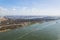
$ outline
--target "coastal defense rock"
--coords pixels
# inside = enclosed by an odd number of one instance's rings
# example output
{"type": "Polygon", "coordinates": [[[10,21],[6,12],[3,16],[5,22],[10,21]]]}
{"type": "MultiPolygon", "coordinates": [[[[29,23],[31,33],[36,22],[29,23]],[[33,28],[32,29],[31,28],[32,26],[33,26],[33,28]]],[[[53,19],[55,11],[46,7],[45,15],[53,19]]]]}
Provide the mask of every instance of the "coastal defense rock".
{"type": "Polygon", "coordinates": [[[1,17],[0,20],[0,22],[3,21],[9,20],[3,17],[1,17]]]}

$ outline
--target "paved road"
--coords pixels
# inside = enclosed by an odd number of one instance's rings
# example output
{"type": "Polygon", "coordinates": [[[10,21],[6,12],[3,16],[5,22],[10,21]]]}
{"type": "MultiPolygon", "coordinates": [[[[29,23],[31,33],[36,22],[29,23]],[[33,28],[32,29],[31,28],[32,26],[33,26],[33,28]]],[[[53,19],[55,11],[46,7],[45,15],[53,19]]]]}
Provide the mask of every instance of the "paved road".
{"type": "Polygon", "coordinates": [[[0,28],[3,27],[13,26],[17,26],[22,25],[24,24],[11,24],[7,25],[1,25],[0,28]]]}
{"type": "Polygon", "coordinates": [[[15,30],[12,30],[8,32],[0,33],[0,40],[60,40],[60,20],[56,21],[48,22],[40,24],[35,24],[27,27],[19,28],[15,30]],[[56,22],[57,22],[57,23],[56,24],[56,22]]]}

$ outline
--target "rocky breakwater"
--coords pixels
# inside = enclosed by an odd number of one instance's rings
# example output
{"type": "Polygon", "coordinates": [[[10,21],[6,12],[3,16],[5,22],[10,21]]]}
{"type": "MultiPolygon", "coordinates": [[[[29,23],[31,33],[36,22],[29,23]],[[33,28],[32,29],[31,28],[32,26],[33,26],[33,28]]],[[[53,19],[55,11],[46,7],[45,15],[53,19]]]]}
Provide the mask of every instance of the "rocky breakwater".
{"type": "Polygon", "coordinates": [[[15,29],[19,27],[23,27],[33,24],[43,22],[39,20],[38,21],[26,19],[17,19],[19,20],[10,19],[2,17],[1,19],[0,17],[0,32],[5,32],[9,30],[15,29]]]}

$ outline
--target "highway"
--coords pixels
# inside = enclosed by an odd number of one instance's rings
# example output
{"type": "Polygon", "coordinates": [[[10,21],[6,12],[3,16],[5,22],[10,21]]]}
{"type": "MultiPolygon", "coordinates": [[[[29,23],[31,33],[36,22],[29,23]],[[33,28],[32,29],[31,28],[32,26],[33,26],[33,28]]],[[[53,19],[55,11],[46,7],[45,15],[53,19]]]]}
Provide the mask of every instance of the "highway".
{"type": "Polygon", "coordinates": [[[0,28],[5,27],[16,26],[21,26],[21,27],[25,25],[23,24],[10,24],[8,25],[1,25],[0,28]]]}
{"type": "Polygon", "coordinates": [[[60,40],[60,20],[55,21],[47,22],[40,24],[35,24],[25,27],[18,28],[7,32],[1,32],[0,35],[0,40],[60,40]]]}

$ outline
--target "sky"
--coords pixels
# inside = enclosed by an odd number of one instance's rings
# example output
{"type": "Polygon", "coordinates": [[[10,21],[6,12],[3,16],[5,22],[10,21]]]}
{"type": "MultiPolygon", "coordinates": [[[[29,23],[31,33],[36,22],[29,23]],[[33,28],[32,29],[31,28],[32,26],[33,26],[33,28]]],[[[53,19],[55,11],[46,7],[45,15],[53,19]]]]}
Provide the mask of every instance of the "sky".
{"type": "Polygon", "coordinates": [[[6,15],[41,15],[54,16],[60,16],[60,0],[0,0],[0,16],[3,15],[3,16],[6,15]]]}

